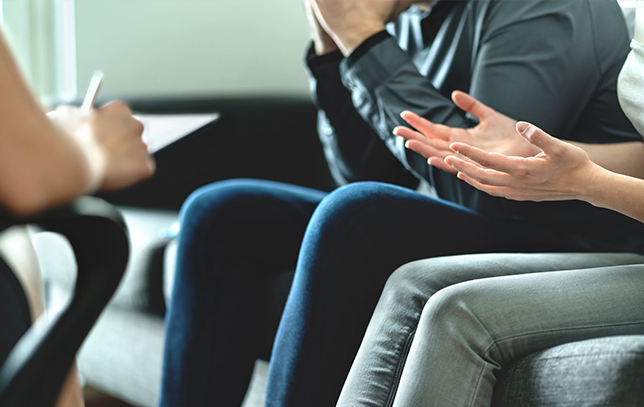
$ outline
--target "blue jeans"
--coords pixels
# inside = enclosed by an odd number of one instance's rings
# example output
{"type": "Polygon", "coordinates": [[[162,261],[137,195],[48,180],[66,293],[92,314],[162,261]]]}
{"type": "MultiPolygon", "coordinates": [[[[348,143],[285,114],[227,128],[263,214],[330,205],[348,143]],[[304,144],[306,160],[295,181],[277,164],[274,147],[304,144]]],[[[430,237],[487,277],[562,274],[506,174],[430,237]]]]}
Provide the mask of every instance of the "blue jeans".
{"type": "Polygon", "coordinates": [[[425,196],[409,189],[373,182],[350,184],[329,194],[304,188],[259,180],[234,180],[215,183],[196,191],[182,207],[176,281],[168,313],[161,405],[174,407],[210,405],[215,399],[218,406],[240,406],[257,354],[253,352],[261,320],[261,310],[267,276],[297,265],[295,279],[280,325],[271,357],[267,395],[268,406],[331,406],[336,401],[386,280],[395,269],[412,260],[454,254],[508,251],[583,251],[574,239],[550,232],[537,225],[517,219],[501,220],[489,218],[450,202],[425,196]]]}
{"type": "Polygon", "coordinates": [[[176,272],[173,293],[166,314],[166,332],[162,379],[161,406],[171,407],[224,406],[240,406],[246,391],[258,350],[263,315],[262,311],[266,281],[272,274],[295,268],[299,248],[310,217],[326,193],[301,187],[260,180],[233,180],[214,183],[196,190],[184,203],[180,215],[176,272]]]}

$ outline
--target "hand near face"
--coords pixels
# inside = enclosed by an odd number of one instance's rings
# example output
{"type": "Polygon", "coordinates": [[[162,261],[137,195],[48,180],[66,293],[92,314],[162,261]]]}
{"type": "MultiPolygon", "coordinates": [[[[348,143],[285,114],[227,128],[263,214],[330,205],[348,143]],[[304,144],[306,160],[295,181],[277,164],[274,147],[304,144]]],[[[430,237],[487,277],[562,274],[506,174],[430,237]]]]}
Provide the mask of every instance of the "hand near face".
{"type": "Polygon", "coordinates": [[[407,140],[406,147],[428,158],[428,163],[445,171],[456,174],[455,170],[444,162],[445,156],[454,155],[454,151],[449,148],[450,144],[454,142],[459,142],[474,146],[489,152],[495,152],[507,155],[527,157],[536,154],[539,150],[534,146],[524,140],[515,130],[516,121],[490,108],[471,96],[463,92],[455,91],[452,95],[452,99],[459,108],[479,119],[479,125],[469,129],[455,128],[440,124],[436,124],[414,113],[406,111],[401,114],[402,118],[418,131],[401,126],[395,128],[393,133],[407,140]]]}
{"type": "Polygon", "coordinates": [[[409,0],[308,0],[323,30],[330,35],[345,56],[347,56],[369,37],[385,29],[385,25],[396,18],[403,11],[410,7],[413,1],[409,0]]]}
{"type": "Polygon", "coordinates": [[[338,47],[331,36],[326,32],[320,23],[313,9],[312,2],[311,0],[303,0],[305,10],[313,39],[316,55],[323,55],[337,50],[338,47]]]}
{"type": "Polygon", "coordinates": [[[592,181],[595,170],[599,167],[591,161],[583,149],[550,136],[535,126],[525,122],[518,122],[516,131],[542,152],[532,157],[520,157],[488,152],[460,142],[451,144],[451,148],[460,155],[473,162],[469,162],[458,156],[447,156],[444,161],[458,172],[458,177],[476,188],[489,194],[515,200],[546,201],[576,199],[581,199],[585,185],[592,181]]]}

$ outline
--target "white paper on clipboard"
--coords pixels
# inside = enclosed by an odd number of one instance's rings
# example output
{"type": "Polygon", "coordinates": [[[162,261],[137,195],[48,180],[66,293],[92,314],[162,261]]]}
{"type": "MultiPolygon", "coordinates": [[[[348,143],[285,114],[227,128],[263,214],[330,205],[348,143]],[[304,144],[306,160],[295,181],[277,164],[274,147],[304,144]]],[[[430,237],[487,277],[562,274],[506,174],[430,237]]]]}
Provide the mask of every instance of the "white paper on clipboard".
{"type": "Polygon", "coordinates": [[[191,134],[210,123],[217,120],[221,114],[217,113],[207,113],[205,114],[136,114],[133,116],[143,123],[145,128],[142,136],[148,147],[149,153],[153,154],[186,136],[191,134]]]}

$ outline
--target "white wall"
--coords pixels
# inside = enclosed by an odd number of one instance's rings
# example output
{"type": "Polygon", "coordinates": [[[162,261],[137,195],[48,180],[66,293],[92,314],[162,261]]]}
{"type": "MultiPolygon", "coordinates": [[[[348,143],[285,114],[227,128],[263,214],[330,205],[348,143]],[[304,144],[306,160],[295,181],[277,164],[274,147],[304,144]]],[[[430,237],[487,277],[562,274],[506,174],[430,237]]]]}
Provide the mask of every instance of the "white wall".
{"type": "Polygon", "coordinates": [[[310,36],[301,0],[76,0],[77,47],[79,90],[84,91],[94,69],[101,69],[105,75],[103,91],[107,93],[153,96],[211,94],[229,95],[250,94],[308,94],[308,86],[303,61],[303,53],[310,36]]]}
{"type": "MultiPolygon", "coordinates": [[[[75,3],[77,43],[77,76],[72,72],[72,85],[63,88],[84,91],[94,70],[101,69],[106,74],[103,92],[122,95],[161,96],[207,94],[230,95],[253,94],[287,94],[308,95],[306,75],[302,60],[303,51],[310,36],[300,0],[0,0],[5,21],[4,30],[27,76],[35,90],[44,95],[61,92],[61,71],[70,72],[57,59],[60,53],[52,44],[56,18],[52,11],[62,3],[75,3]]],[[[633,0],[619,0],[623,6],[634,5],[633,0]]]]}

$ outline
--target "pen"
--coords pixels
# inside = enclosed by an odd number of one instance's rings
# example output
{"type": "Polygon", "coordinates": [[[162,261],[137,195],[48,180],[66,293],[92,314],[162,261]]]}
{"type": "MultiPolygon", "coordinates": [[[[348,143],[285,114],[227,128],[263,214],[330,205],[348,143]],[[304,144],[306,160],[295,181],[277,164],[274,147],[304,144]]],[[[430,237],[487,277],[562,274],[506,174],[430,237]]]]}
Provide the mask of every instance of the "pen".
{"type": "Polygon", "coordinates": [[[89,111],[93,106],[99,91],[103,77],[103,73],[98,70],[94,72],[87,91],[82,104],[81,109],[83,111],[89,111]]]}

